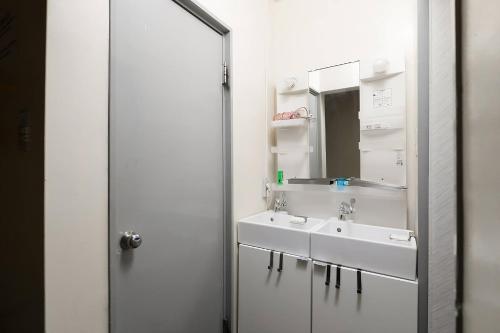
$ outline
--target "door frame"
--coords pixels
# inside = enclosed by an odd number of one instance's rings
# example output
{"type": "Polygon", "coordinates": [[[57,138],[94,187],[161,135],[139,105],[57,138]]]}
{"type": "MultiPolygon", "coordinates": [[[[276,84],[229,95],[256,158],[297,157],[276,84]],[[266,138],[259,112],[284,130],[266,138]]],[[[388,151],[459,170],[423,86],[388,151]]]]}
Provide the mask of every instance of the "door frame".
{"type": "Polygon", "coordinates": [[[429,64],[428,151],[428,239],[428,332],[456,332],[459,311],[456,306],[457,296],[457,249],[458,214],[460,208],[457,204],[459,186],[458,133],[458,122],[456,80],[457,76],[456,57],[456,0],[429,1],[429,64]]]}
{"type": "MultiPolygon", "coordinates": [[[[234,229],[233,225],[232,196],[232,98],[231,86],[233,81],[231,73],[232,63],[231,40],[232,36],[230,27],[224,23],[195,1],[191,0],[171,0],[184,8],[188,12],[221,35],[223,40],[223,55],[227,70],[227,81],[223,83],[224,63],[221,63],[221,86],[223,90],[222,96],[223,100],[222,104],[223,110],[223,178],[224,182],[223,186],[224,190],[223,199],[223,226],[224,224],[223,237],[224,241],[223,248],[223,260],[224,264],[223,281],[223,329],[224,333],[231,331],[233,321],[232,316],[233,274],[232,274],[234,251],[233,247],[234,229]]],[[[110,246],[111,238],[110,211],[109,207],[110,203],[110,195],[108,195],[108,287],[111,283],[111,274],[110,267],[111,255],[110,246]]],[[[110,125],[110,99],[111,85],[110,75],[108,75],[108,166],[110,155],[110,142],[111,136],[109,135],[110,125]]],[[[111,332],[111,317],[112,311],[108,311],[108,332],[111,332]]],[[[109,286],[108,291],[108,306],[111,306],[111,289],[109,286]]],[[[110,188],[110,170],[108,167],[108,193],[110,188]]],[[[109,47],[108,62],[110,65],[111,59],[111,47],[109,47]]],[[[109,20],[111,20],[111,0],[109,4],[109,20]]],[[[111,34],[109,34],[109,46],[111,46],[111,34]]],[[[109,65],[109,71],[111,70],[111,66],[109,65]]]]}
{"type": "Polygon", "coordinates": [[[460,60],[457,49],[460,38],[460,20],[460,0],[418,0],[418,19],[419,77],[418,92],[419,100],[418,177],[418,219],[419,241],[418,258],[419,292],[419,333],[436,332],[453,332],[460,331],[461,312],[459,307],[461,278],[460,274],[461,228],[461,209],[459,200],[461,191],[460,121],[458,85],[460,78],[460,60]]]}

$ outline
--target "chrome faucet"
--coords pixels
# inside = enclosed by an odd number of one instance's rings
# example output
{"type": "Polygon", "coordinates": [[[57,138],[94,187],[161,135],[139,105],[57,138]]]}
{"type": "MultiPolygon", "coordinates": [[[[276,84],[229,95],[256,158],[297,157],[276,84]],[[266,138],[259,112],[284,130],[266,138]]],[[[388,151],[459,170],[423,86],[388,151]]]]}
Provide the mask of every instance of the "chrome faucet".
{"type": "Polygon", "coordinates": [[[348,220],[348,219],[352,220],[355,218],[351,217],[355,212],[355,210],[354,205],[356,201],[354,198],[350,198],[350,203],[348,203],[344,201],[340,204],[339,209],[339,220],[344,221],[348,220]]]}
{"type": "Polygon", "coordinates": [[[288,204],[286,198],[285,193],[283,192],[281,192],[280,198],[276,198],[275,200],[274,207],[274,212],[276,212],[280,211],[284,208],[286,208],[288,204]]]}

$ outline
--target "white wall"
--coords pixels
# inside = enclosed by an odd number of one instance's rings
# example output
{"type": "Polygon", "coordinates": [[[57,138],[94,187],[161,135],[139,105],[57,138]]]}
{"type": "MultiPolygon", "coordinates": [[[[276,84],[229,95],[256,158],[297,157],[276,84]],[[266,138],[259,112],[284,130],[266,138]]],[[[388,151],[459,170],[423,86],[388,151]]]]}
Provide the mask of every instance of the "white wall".
{"type": "Polygon", "coordinates": [[[498,173],[500,166],[500,158],[497,153],[500,146],[499,128],[500,124],[500,96],[497,91],[500,86],[500,22],[498,18],[500,3],[494,0],[482,1],[465,0],[463,4],[464,40],[463,48],[464,74],[463,146],[464,152],[463,169],[465,234],[464,255],[464,333],[498,332],[498,316],[500,312],[500,243],[498,237],[500,233],[500,212],[499,199],[500,177],[498,173]]]}
{"type": "Polygon", "coordinates": [[[363,188],[354,190],[348,189],[334,193],[324,189],[319,190],[320,186],[303,185],[309,189],[305,191],[294,191],[286,192],[286,196],[288,203],[288,208],[287,210],[290,214],[302,216],[311,216],[319,218],[327,219],[338,215],[338,208],[342,201],[349,202],[351,198],[357,199],[354,206],[356,210],[355,219],[357,223],[373,225],[392,228],[404,228],[405,226],[401,225],[401,221],[406,221],[406,207],[400,203],[406,199],[406,194],[402,191],[387,191],[367,188],[363,188]]]}
{"type": "Polygon", "coordinates": [[[262,180],[267,165],[265,160],[266,138],[266,121],[265,117],[267,104],[266,88],[268,65],[268,40],[270,19],[269,12],[268,0],[242,0],[238,1],[224,0],[198,0],[197,2],[231,28],[232,44],[232,67],[229,71],[233,81],[231,85],[233,114],[233,179],[234,215],[235,219],[263,210],[265,202],[261,198],[261,190],[262,180]]]}
{"type": "Polygon", "coordinates": [[[348,62],[399,51],[404,50],[407,63],[407,129],[408,194],[410,228],[413,228],[416,220],[417,166],[417,23],[417,0],[382,0],[378,1],[360,0],[270,0],[272,20],[271,59],[272,78],[270,86],[276,86],[279,79],[309,70],[348,62]]]}
{"type": "MultiPolygon", "coordinates": [[[[108,18],[109,1],[48,0],[46,120],[46,275],[46,316],[48,333],[84,332],[93,333],[106,332],[108,319],[107,230],[107,170],[108,18]]],[[[265,202],[261,197],[261,184],[267,168],[266,114],[267,102],[266,87],[268,60],[269,0],[199,0],[200,4],[232,28],[232,55],[233,65],[231,69],[233,102],[233,199],[235,220],[265,209],[265,202]]]]}
{"type": "Polygon", "coordinates": [[[108,43],[108,2],[99,0],[48,0],[46,67],[45,210],[45,286],[46,308],[46,333],[84,332],[97,333],[107,332],[108,314],[107,185],[108,43]]]}
{"type": "MultiPolygon", "coordinates": [[[[262,181],[266,174],[268,165],[267,159],[266,122],[267,94],[268,48],[268,40],[270,24],[269,0],[198,0],[198,3],[232,28],[232,67],[229,72],[232,77],[233,119],[233,214],[235,226],[233,236],[236,242],[236,221],[241,218],[266,209],[266,204],[262,197],[262,181]]],[[[236,326],[236,310],[237,253],[235,248],[235,254],[233,258],[233,331],[236,326]]]]}

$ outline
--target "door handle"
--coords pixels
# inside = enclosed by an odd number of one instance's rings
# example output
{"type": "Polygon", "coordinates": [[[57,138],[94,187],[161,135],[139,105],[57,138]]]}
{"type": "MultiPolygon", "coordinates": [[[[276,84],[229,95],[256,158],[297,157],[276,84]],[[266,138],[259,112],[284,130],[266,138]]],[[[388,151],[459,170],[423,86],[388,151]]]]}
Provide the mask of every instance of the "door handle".
{"type": "Polygon", "coordinates": [[[357,293],[360,294],[362,293],[362,283],[361,274],[361,270],[357,270],[357,293]]]}
{"type": "Polygon", "coordinates": [[[326,278],[325,285],[328,286],[330,285],[330,281],[331,269],[331,265],[328,264],[326,270],[327,268],[326,274],[326,278]]]}
{"type": "Polygon", "coordinates": [[[132,231],[128,231],[123,234],[123,235],[120,240],[120,245],[122,249],[126,250],[138,248],[142,243],[142,238],[139,234],[132,231]]]}
{"type": "Polygon", "coordinates": [[[268,269],[271,270],[272,270],[273,266],[274,251],[272,250],[271,249],[270,254],[268,269]]]}
{"type": "Polygon", "coordinates": [[[337,265],[336,272],[336,283],[335,288],[338,289],[340,288],[341,280],[341,265],[337,265]]]}
{"type": "Polygon", "coordinates": [[[277,270],[278,272],[282,272],[283,268],[283,254],[281,251],[279,259],[279,265],[277,270]]]}

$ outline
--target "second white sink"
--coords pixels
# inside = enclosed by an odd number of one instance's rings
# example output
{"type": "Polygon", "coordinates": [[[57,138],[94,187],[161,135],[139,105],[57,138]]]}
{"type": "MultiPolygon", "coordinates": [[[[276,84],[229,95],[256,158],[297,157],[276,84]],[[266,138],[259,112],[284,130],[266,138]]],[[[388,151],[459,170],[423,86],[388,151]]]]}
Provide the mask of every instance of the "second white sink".
{"type": "Polygon", "coordinates": [[[310,232],[320,227],[324,222],[324,220],[309,217],[305,223],[296,223],[297,218],[288,214],[283,212],[266,211],[240,220],[238,224],[238,243],[245,244],[270,249],[306,257],[310,257],[310,232]]]}
{"type": "Polygon", "coordinates": [[[318,260],[393,276],[412,280],[416,279],[416,262],[417,248],[415,238],[411,236],[408,230],[388,228],[359,224],[350,221],[346,222],[333,218],[317,230],[311,232],[311,258],[318,260]]]}

